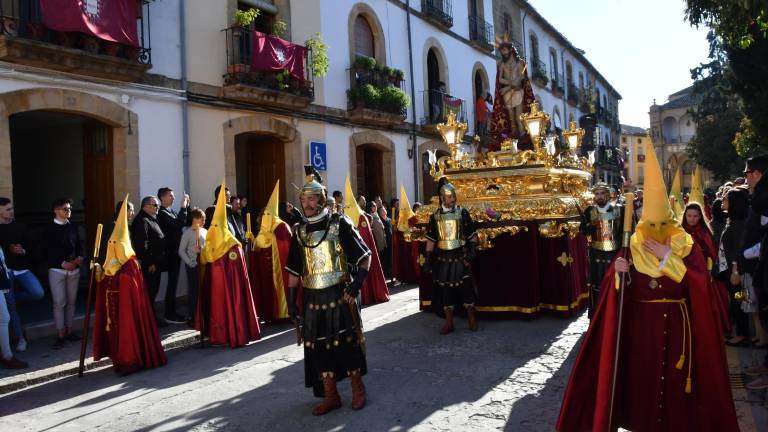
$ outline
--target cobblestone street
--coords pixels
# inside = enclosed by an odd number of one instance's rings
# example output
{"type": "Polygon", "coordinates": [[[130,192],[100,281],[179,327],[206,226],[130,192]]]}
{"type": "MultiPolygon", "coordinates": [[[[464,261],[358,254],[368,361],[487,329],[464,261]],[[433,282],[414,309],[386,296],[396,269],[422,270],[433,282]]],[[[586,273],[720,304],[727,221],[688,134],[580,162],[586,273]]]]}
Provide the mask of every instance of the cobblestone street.
{"type": "MultiPolygon", "coordinates": [[[[293,330],[289,325],[266,326],[264,340],[241,349],[191,348],[170,352],[167,367],[118,378],[109,368],[88,372],[84,378],[69,377],[0,397],[2,432],[55,430],[60,431],[100,430],[107,431],[200,431],[211,430],[244,431],[267,430],[384,431],[502,430],[553,431],[568,373],[576,355],[575,348],[588,323],[585,315],[572,321],[545,317],[534,321],[481,321],[481,331],[471,334],[461,319],[456,333],[443,337],[437,336],[438,318],[417,311],[417,289],[407,289],[392,296],[391,302],[366,308],[362,314],[367,323],[368,377],[369,404],[361,413],[349,409],[350,391],[347,380],[339,384],[345,407],[320,418],[309,414],[316,401],[303,385],[302,350],[296,346],[293,330]]],[[[739,408],[743,430],[754,430],[756,418],[743,404],[739,408]]],[[[742,391],[735,398],[749,398],[742,391]]]]}

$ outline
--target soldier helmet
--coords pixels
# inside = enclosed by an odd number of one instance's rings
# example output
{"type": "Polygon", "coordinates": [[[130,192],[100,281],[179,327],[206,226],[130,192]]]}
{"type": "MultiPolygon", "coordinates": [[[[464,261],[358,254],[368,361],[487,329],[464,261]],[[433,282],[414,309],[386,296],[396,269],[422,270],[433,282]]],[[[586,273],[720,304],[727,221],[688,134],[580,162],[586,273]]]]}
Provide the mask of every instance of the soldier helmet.
{"type": "Polygon", "coordinates": [[[316,195],[320,196],[320,205],[325,205],[325,201],[327,200],[327,190],[322,182],[322,178],[317,170],[310,165],[305,165],[304,168],[306,177],[305,179],[305,183],[301,189],[300,196],[311,195],[316,195]]]}

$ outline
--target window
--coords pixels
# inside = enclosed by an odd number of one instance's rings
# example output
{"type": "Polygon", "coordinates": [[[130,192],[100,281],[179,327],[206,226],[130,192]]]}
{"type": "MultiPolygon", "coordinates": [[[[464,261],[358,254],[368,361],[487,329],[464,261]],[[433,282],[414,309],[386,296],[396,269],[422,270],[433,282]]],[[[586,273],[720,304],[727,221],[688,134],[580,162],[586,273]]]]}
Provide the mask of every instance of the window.
{"type": "Polygon", "coordinates": [[[569,85],[574,83],[573,82],[573,73],[572,66],[570,62],[566,62],[565,70],[566,74],[566,81],[569,85]]]}
{"type": "Polygon", "coordinates": [[[538,40],[535,34],[531,32],[530,37],[530,42],[531,56],[533,63],[538,63],[540,58],[539,57],[539,53],[538,40]]]}
{"type": "Polygon", "coordinates": [[[552,78],[555,80],[559,79],[558,78],[559,71],[556,52],[554,49],[550,49],[549,54],[550,52],[550,61],[552,74],[552,78]]]}
{"type": "Polygon", "coordinates": [[[358,15],[355,20],[354,27],[354,52],[355,56],[365,56],[375,58],[374,38],[372,29],[367,19],[363,15],[358,15]]]}
{"type": "Polygon", "coordinates": [[[582,89],[584,88],[584,76],[582,72],[579,72],[578,75],[579,84],[579,88],[582,89]]]}
{"type": "Polygon", "coordinates": [[[512,36],[512,22],[511,17],[508,13],[504,13],[502,19],[502,26],[503,30],[506,35],[512,36]]]}
{"type": "Polygon", "coordinates": [[[642,144],[642,139],[640,138],[637,139],[637,144],[642,144]]]}
{"type": "Polygon", "coordinates": [[[622,137],[622,142],[623,144],[627,143],[627,139],[626,137],[622,137]]]}

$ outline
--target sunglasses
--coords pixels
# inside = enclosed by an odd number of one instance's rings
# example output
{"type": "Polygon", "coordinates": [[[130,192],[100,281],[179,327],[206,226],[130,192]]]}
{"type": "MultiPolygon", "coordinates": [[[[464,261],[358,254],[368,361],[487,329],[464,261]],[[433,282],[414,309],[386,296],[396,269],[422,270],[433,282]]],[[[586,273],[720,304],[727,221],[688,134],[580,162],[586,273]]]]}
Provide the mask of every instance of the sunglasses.
{"type": "Polygon", "coordinates": [[[749,170],[747,170],[743,171],[743,175],[745,176],[749,174],[750,173],[757,171],[753,169],[749,170]]]}
{"type": "Polygon", "coordinates": [[[72,208],[70,207],[65,207],[63,208],[59,208],[55,210],[59,211],[63,211],[68,212],[72,211],[72,208]]]}

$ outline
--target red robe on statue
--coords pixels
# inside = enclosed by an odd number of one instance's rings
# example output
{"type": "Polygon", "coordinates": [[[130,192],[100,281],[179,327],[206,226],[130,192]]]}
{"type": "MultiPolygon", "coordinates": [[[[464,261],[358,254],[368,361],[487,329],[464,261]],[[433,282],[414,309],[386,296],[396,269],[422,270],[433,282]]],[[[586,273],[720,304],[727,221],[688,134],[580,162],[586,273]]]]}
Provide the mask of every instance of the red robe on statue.
{"type": "MultiPolygon", "coordinates": [[[[518,149],[532,149],[533,145],[529,136],[525,131],[521,131],[513,130],[514,123],[510,117],[509,111],[505,105],[499,80],[500,72],[497,65],[497,73],[490,133],[492,139],[488,150],[495,151],[500,150],[502,141],[508,138],[513,139],[518,139],[518,149]]],[[[530,112],[530,105],[536,101],[528,75],[527,70],[522,80],[523,94],[522,112],[526,113],[530,112]]]]}
{"type": "Polygon", "coordinates": [[[122,374],[164,365],[168,362],[158,334],[152,306],[144,286],[142,274],[136,258],[132,257],[122,266],[114,276],[106,276],[97,285],[96,303],[93,332],[93,359],[98,360],[104,357],[111,357],[114,368],[122,374]]]}
{"type": "Polygon", "coordinates": [[[228,253],[212,263],[206,265],[197,309],[195,327],[199,331],[205,326],[204,333],[208,336],[210,343],[215,345],[226,344],[233,348],[245,345],[260,338],[260,328],[241,246],[235,245],[229,249],[228,253]]]}
{"type": "MultiPolygon", "coordinates": [[[[694,244],[690,254],[682,260],[687,269],[680,284],[665,276],[654,279],[632,267],[626,288],[620,353],[615,394],[615,425],[634,431],[719,432],[738,431],[721,331],[712,311],[713,300],[704,258],[699,247],[694,244]],[[691,392],[686,394],[686,383],[690,376],[691,392]]],[[[567,387],[556,428],[560,431],[608,431],[609,399],[614,360],[617,325],[618,291],[615,287],[613,263],[603,279],[599,304],[582,344],[567,387]]]]}
{"type": "MultiPolygon", "coordinates": [[[[729,332],[731,329],[731,325],[729,307],[729,294],[725,284],[711,277],[711,272],[709,272],[709,277],[713,294],[713,300],[714,312],[724,332],[729,332]]],[[[693,227],[683,224],[683,228],[690,234],[696,244],[701,248],[707,263],[707,268],[711,271],[713,265],[717,265],[718,261],[718,254],[714,244],[713,236],[705,226],[700,223],[693,227]]]]}
{"type": "MultiPolygon", "coordinates": [[[[420,242],[414,241],[406,243],[403,232],[395,230],[393,237],[393,274],[396,279],[404,283],[409,283],[414,284],[419,282],[420,272],[420,267],[418,263],[418,259],[420,252],[420,242]]],[[[414,216],[407,221],[410,228],[417,224],[418,218],[414,216]]]]}
{"type": "Polygon", "coordinates": [[[389,301],[389,292],[386,283],[381,263],[371,228],[370,226],[371,222],[365,214],[359,215],[363,220],[359,220],[358,230],[367,246],[371,251],[371,262],[368,275],[365,280],[361,289],[362,304],[366,305],[385,302],[389,301]]]}
{"type": "MultiPolygon", "coordinates": [[[[258,317],[268,322],[280,319],[288,319],[287,314],[281,314],[282,307],[279,294],[276,290],[273,271],[272,247],[261,249],[256,248],[249,255],[251,273],[249,275],[258,317]]],[[[274,232],[277,243],[280,259],[279,268],[282,273],[283,286],[279,288],[284,290],[283,300],[288,299],[288,274],[285,270],[292,234],[291,230],[287,223],[283,222],[278,225],[274,232]]]]}

